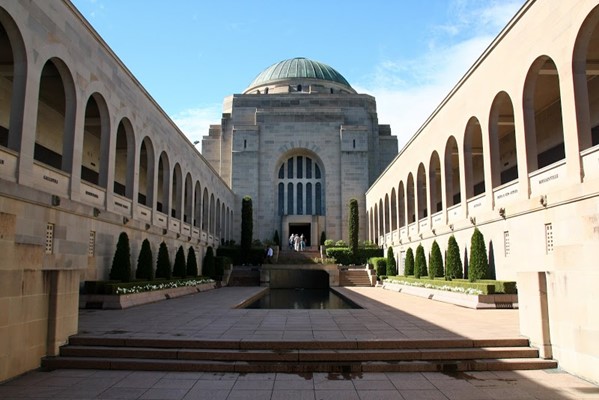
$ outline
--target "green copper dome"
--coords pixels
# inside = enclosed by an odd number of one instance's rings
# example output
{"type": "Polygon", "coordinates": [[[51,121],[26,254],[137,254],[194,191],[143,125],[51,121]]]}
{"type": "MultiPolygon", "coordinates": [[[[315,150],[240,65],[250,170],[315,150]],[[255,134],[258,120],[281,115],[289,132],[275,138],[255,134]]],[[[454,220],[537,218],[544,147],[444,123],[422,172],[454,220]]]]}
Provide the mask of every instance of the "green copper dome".
{"type": "Polygon", "coordinates": [[[282,80],[301,78],[317,79],[335,82],[344,85],[351,87],[345,78],[337,71],[328,65],[301,57],[299,57],[278,62],[270,66],[258,75],[248,87],[251,88],[282,80]]]}

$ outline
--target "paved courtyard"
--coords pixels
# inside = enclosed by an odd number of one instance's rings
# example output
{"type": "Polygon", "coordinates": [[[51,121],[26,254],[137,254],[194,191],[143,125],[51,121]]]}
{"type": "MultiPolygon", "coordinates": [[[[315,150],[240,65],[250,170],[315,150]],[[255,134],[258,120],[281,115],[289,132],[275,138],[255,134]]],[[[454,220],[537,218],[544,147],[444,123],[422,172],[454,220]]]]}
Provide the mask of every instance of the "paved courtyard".
{"type": "MultiPolygon", "coordinates": [[[[260,288],[221,288],[220,289],[123,310],[81,310],[79,325],[80,334],[127,337],[223,339],[228,340],[327,340],[445,338],[503,338],[518,337],[518,310],[472,310],[376,288],[340,288],[340,292],[365,308],[349,310],[250,310],[233,308],[260,291],[260,288]]],[[[308,399],[407,399],[599,399],[599,387],[559,370],[502,372],[432,373],[377,373],[349,374],[317,373],[301,375],[287,374],[252,374],[74,370],[58,370],[49,372],[35,371],[0,385],[0,399],[36,398],[41,399],[308,399]]]]}

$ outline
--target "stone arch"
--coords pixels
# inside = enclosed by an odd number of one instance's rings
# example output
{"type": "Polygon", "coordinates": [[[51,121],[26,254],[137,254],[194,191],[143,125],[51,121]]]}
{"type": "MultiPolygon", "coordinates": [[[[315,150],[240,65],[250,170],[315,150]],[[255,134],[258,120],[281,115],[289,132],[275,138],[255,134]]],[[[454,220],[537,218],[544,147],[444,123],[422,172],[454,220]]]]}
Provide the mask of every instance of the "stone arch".
{"type": "Polygon", "coordinates": [[[172,174],[171,195],[172,202],[170,216],[178,219],[182,219],[182,201],[183,183],[183,179],[181,167],[179,163],[175,163],[172,174]]]}
{"type": "Polygon", "coordinates": [[[202,208],[202,193],[200,181],[196,181],[194,191],[194,205],[193,226],[197,228],[201,228],[202,208]]]}
{"type": "Polygon", "coordinates": [[[184,197],[183,218],[184,222],[188,224],[192,224],[193,202],[193,187],[191,173],[188,172],[185,177],[184,192],[184,197]]]}
{"type": "Polygon", "coordinates": [[[440,159],[439,155],[437,151],[433,151],[430,158],[429,165],[428,177],[429,181],[429,188],[430,202],[429,207],[431,215],[442,210],[443,206],[442,195],[441,168],[440,159]]]}
{"type": "Polygon", "coordinates": [[[510,97],[506,92],[503,91],[498,93],[495,97],[490,110],[489,129],[490,153],[492,185],[493,188],[518,179],[517,156],[517,151],[513,104],[510,97]]]}
{"type": "Polygon", "coordinates": [[[397,230],[397,200],[396,191],[394,187],[393,186],[391,193],[390,208],[391,206],[391,230],[393,231],[397,230]]]}
{"type": "Polygon", "coordinates": [[[471,117],[466,126],[463,145],[463,155],[465,175],[466,193],[466,199],[484,193],[485,189],[485,169],[483,153],[482,131],[479,120],[475,117],[471,117]]]}
{"type": "Polygon", "coordinates": [[[84,117],[83,142],[81,165],[81,180],[106,188],[108,170],[110,127],[110,119],[106,102],[103,96],[95,91],[87,100],[84,117]]]}
{"type": "Polygon", "coordinates": [[[406,191],[407,207],[408,225],[416,221],[415,200],[414,189],[415,191],[414,179],[412,173],[409,173],[407,183],[406,191]]]}
{"type": "Polygon", "coordinates": [[[157,184],[157,198],[156,207],[157,211],[161,212],[165,214],[169,214],[170,202],[170,164],[168,155],[164,150],[160,155],[158,163],[157,184]]]}
{"type": "Polygon", "coordinates": [[[445,150],[444,160],[445,166],[445,182],[446,186],[445,201],[447,208],[461,203],[460,181],[459,158],[459,151],[456,140],[454,136],[450,136],[447,140],[445,150]]]}
{"type": "Polygon", "coordinates": [[[403,181],[399,181],[398,192],[398,200],[399,224],[399,228],[405,227],[406,225],[406,201],[405,190],[403,181]]]}
{"type": "Polygon", "coordinates": [[[420,163],[417,172],[416,192],[417,200],[417,221],[428,216],[427,199],[427,188],[426,169],[423,163],[420,163]]]}
{"type": "Polygon", "coordinates": [[[389,194],[385,194],[384,203],[384,225],[385,233],[389,233],[390,231],[390,207],[389,194]]]}
{"type": "Polygon", "coordinates": [[[132,125],[128,118],[123,117],[118,125],[116,135],[114,158],[114,182],[113,187],[114,193],[128,198],[133,200],[133,185],[135,150],[135,139],[132,125]]]}
{"type": "Polygon", "coordinates": [[[155,160],[154,147],[150,137],[147,136],[141,141],[139,163],[138,186],[138,203],[139,203],[148,207],[152,207],[154,200],[154,172],[155,160]]]}
{"type": "Polygon", "coordinates": [[[203,231],[205,232],[209,232],[210,222],[209,211],[210,213],[209,206],[209,194],[207,189],[205,186],[202,198],[202,217],[201,226],[203,231]]]}

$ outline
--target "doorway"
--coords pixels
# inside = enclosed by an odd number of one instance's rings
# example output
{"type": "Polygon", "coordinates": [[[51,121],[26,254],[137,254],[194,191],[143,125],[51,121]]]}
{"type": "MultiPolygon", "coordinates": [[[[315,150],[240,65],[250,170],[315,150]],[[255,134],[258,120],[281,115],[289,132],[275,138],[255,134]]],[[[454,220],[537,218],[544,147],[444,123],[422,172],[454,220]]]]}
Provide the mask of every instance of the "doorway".
{"type": "Polygon", "coordinates": [[[306,243],[306,247],[312,246],[311,245],[311,224],[309,223],[289,223],[289,233],[292,234],[303,235],[306,243]]]}

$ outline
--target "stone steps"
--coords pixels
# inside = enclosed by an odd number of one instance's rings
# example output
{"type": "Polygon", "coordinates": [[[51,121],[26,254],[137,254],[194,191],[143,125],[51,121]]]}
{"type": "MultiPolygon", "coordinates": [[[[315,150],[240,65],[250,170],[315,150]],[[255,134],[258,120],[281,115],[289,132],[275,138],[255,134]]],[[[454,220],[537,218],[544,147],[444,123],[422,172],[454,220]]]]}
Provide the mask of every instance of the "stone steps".
{"type": "Polygon", "coordinates": [[[341,270],[339,280],[340,286],[371,286],[370,278],[366,270],[341,270]]]}
{"type": "Polygon", "coordinates": [[[81,369],[114,369],[223,372],[275,372],[290,373],[313,372],[340,372],[465,371],[539,369],[556,368],[556,361],[539,359],[537,350],[529,347],[526,339],[519,338],[495,340],[443,339],[431,340],[390,340],[364,341],[358,340],[336,341],[259,341],[128,339],[76,336],[71,338],[69,344],[61,348],[60,355],[56,357],[47,357],[42,360],[42,367],[46,369],[74,368],[81,369]]]}

